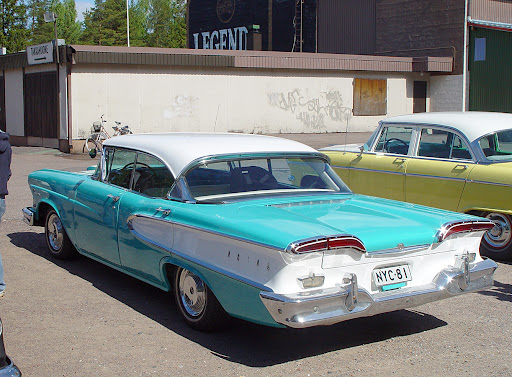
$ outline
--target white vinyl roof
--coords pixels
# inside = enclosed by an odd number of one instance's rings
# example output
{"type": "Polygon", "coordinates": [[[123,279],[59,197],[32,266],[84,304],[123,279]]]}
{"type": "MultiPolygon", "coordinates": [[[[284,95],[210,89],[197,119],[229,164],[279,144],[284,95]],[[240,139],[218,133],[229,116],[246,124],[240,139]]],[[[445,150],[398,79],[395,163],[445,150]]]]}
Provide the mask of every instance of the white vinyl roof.
{"type": "Polygon", "coordinates": [[[106,146],[114,146],[137,150],[151,154],[159,158],[168,165],[172,172],[176,176],[193,161],[205,157],[219,155],[266,153],[311,153],[318,152],[312,148],[296,141],[276,137],[235,133],[160,133],[158,134],[138,134],[118,136],[107,140],[102,144],[106,146]]]}
{"type": "Polygon", "coordinates": [[[448,126],[456,129],[466,136],[471,143],[485,135],[489,134],[493,132],[508,129],[512,129],[512,114],[504,113],[480,112],[469,111],[467,112],[440,112],[418,113],[410,115],[405,115],[387,118],[381,121],[386,124],[393,123],[404,123],[433,125],[448,126]]]}

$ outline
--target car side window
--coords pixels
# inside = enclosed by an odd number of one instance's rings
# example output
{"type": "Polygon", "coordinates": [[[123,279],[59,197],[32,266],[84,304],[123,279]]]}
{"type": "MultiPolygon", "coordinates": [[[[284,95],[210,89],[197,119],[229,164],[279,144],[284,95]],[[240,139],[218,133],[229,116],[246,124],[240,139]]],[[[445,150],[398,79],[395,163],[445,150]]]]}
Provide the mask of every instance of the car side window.
{"type": "Polygon", "coordinates": [[[451,132],[443,130],[439,130],[431,128],[422,129],[418,152],[418,156],[448,159],[456,159],[471,160],[471,154],[467,145],[460,137],[451,132]]]}
{"type": "Polygon", "coordinates": [[[133,176],[133,190],[152,197],[166,197],[174,182],[174,178],[173,176],[165,164],[155,157],[142,153],[138,153],[133,176]]]}
{"type": "Polygon", "coordinates": [[[412,133],[412,127],[394,126],[388,126],[383,128],[379,139],[375,147],[375,152],[381,152],[397,154],[403,155],[407,155],[411,139],[412,133]]]}
{"type": "Polygon", "coordinates": [[[117,186],[129,189],[135,160],[136,152],[120,149],[112,149],[106,157],[107,178],[107,182],[117,186]]]}

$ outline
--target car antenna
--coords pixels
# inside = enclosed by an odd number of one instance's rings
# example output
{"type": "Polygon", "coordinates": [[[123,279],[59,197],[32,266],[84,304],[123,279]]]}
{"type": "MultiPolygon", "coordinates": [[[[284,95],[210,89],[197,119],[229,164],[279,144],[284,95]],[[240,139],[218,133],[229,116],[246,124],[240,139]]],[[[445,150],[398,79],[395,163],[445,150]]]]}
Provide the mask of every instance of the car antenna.
{"type": "Polygon", "coordinates": [[[343,154],[346,154],[346,149],[348,134],[348,129],[349,121],[347,116],[346,121],[345,138],[343,152],[343,154]]]}

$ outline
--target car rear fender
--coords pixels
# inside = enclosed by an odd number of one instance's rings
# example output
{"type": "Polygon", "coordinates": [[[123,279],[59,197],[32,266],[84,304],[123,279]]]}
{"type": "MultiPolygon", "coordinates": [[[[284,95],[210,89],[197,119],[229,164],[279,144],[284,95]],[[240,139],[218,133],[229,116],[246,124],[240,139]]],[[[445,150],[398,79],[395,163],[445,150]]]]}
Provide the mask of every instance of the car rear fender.
{"type": "Polygon", "coordinates": [[[173,274],[168,274],[174,272],[177,267],[184,268],[194,273],[203,280],[215,296],[225,311],[232,316],[257,323],[275,327],[284,327],[275,322],[264,305],[260,297],[260,292],[265,289],[251,285],[219,271],[214,270],[203,264],[173,254],[173,255],[162,259],[161,270],[165,277],[164,280],[167,284],[167,290],[171,290],[173,282],[173,274]]]}

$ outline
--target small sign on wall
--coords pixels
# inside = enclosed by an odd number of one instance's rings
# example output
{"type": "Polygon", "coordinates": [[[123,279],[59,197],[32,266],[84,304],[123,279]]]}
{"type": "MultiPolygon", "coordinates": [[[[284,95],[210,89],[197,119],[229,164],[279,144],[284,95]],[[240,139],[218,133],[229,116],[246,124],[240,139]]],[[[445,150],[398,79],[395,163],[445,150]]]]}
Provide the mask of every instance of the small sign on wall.
{"type": "Polygon", "coordinates": [[[27,50],[27,56],[28,64],[31,65],[49,63],[53,63],[53,43],[51,42],[33,46],[28,46],[26,52],[27,50]]]}

